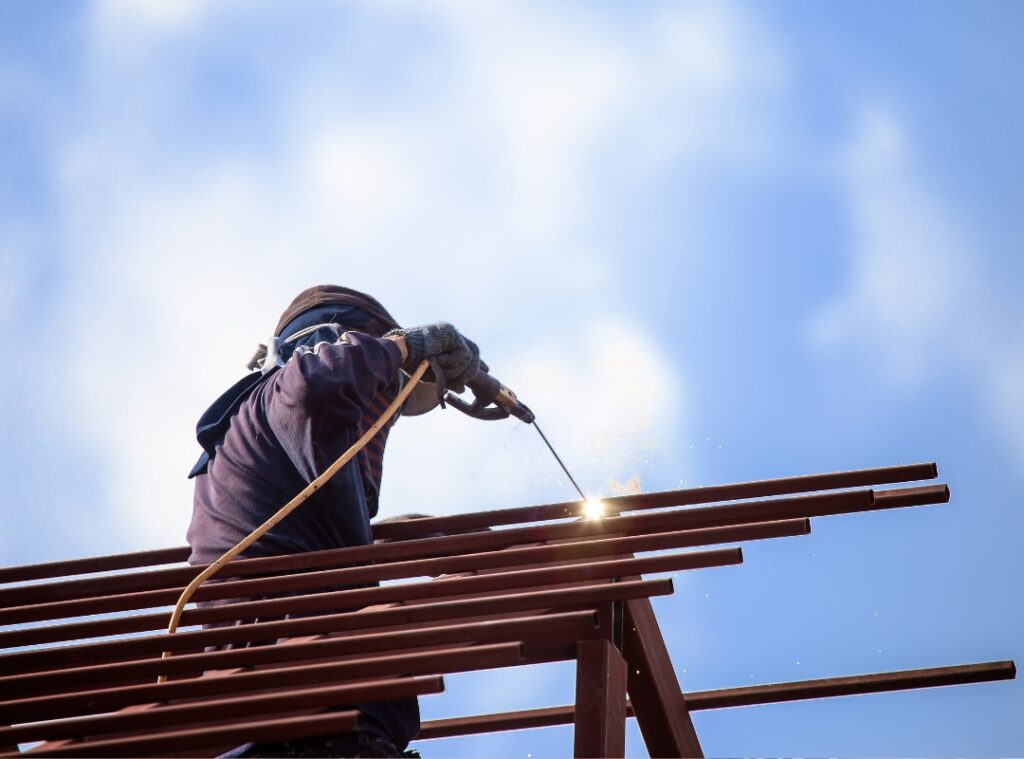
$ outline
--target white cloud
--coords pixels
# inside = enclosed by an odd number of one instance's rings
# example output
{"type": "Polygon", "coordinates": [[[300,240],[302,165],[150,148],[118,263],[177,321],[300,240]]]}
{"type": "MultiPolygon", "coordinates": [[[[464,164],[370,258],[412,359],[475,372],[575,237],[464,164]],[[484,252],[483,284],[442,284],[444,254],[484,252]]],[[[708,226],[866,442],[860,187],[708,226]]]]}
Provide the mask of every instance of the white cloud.
{"type": "Polygon", "coordinates": [[[413,145],[388,123],[359,130],[340,127],[311,139],[305,160],[313,196],[321,199],[326,213],[335,212],[335,216],[355,241],[370,239],[373,230],[386,226],[390,220],[398,217],[430,187],[428,181],[416,173],[422,163],[412,153],[413,145]]]}
{"type": "Polygon", "coordinates": [[[986,404],[993,420],[1001,427],[1013,446],[1013,450],[1019,462],[1024,462],[1024,337],[1021,329],[1024,324],[1024,313],[1018,312],[1008,325],[1012,333],[1001,347],[990,354],[991,363],[987,369],[986,404]]]}
{"type": "Polygon", "coordinates": [[[94,7],[94,13],[101,27],[109,29],[115,28],[121,31],[161,33],[182,31],[200,22],[212,4],[207,0],[99,0],[94,7]]]}
{"type": "MultiPolygon", "coordinates": [[[[685,425],[685,399],[678,374],[643,331],[624,318],[595,321],[578,339],[534,342],[511,354],[506,367],[491,367],[531,408],[543,430],[588,496],[608,493],[608,477],[627,479],[645,474],[643,460],[670,450],[685,425]]],[[[576,494],[536,432],[518,421],[479,422],[452,409],[402,421],[389,444],[382,504],[389,515],[409,511],[426,511],[437,514],[522,505],[537,501],[575,500],[576,494]]]]}
{"type": "Polygon", "coordinates": [[[24,241],[19,239],[11,239],[12,235],[6,234],[0,237],[0,282],[4,283],[0,291],[0,324],[6,328],[9,320],[13,318],[23,300],[30,269],[26,264],[24,250],[24,241]]]}
{"type": "Polygon", "coordinates": [[[840,344],[848,340],[867,341],[874,347],[868,351],[881,358],[902,379],[916,381],[942,358],[951,330],[955,330],[958,306],[970,281],[970,254],[940,203],[918,177],[904,136],[896,121],[883,110],[866,110],[851,144],[841,157],[841,175],[852,226],[851,277],[846,289],[832,304],[816,326],[816,336],[825,343],[840,344]]]}
{"type": "Polygon", "coordinates": [[[907,388],[921,384],[942,371],[955,371],[969,378],[977,388],[982,406],[1016,449],[1024,456],[1024,428],[1020,415],[1020,387],[1024,386],[1024,338],[1019,311],[999,307],[1001,285],[991,272],[985,270],[959,210],[949,206],[923,176],[907,134],[889,110],[873,106],[864,109],[857,130],[841,155],[839,176],[853,233],[850,254],[850,274],[844,288],[820,315],[811,332],[819,345],[833,350],[854,347],[872,368],[872,373],[907,388]]]}
{"type": "MultiPolygon", "coordinates": [[[[373,292],[406,323],[450,318],[480,342],[497,375],[521,393],[577,477],[594,491],[641,472],[645,452],[665,450],[686,420],[683,372],[619,307],[614,285],[623,265],[591,231],[612,212],[601,200],[608,176],[643,186],[689,159],[732,158],[750,119],[738,118],[751,96],[776,88],[784,68],[777,50],[728,4],[668,6],[618,19],[588,8],[521,3],[362,6],[363,22],[384,25],[411,15],[426,20],[420,45],[396,51],[394,65],[425,71],[414,89],[397,88],[385,101],[362,84],[370,74],[328,47],[308,57],[316,63],[264,104],[288,118],[264,154],[232,150],[183,167],[175,157],[175,119],[202,119],[202,113],[180,112],[178,98],[191,84],[178,59],[201,34],[211,14],[201,2],[166,17],[158,6],[110,3],[93,15],[93,108],[63,158],[64,221],[79,253],[70,273],[74,382],[65,401],[85,439],[115,462],[106,477],[113,516],[142,544],[180,543],[189,515],[190,487],[183,477],[197,450],[190,429],[207,402],[237,377],[242,363],[296,291],[316,281],[336,281],[373,292]],[[96,340],[119,340],[122,359],[115,369],[97,363],[96,340]],[[152,44],[132,44],[123,35],[140,24],[152,44]],[[152,84],[170,75],[175,85],[164,90],[152,84]]],[[[533,431],[514,423],[485,425],[450,412],[402,422],[388,451],[385,509],[448,511],[569,498],[573,493],[533,431]]]]}

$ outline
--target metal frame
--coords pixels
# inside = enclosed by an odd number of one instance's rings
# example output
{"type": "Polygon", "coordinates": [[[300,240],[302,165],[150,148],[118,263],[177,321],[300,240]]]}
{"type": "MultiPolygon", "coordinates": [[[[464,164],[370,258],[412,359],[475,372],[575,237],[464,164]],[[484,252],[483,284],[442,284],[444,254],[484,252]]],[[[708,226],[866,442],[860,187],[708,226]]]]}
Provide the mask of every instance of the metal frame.
{"type": "Polygon", "coordinates": [[[690,714],[696,710],[1014,678],[1015,664],[1007,661],[683,694],[649,598],[672,593],[671,579],[645,580],[642,575],[741,564],[741,549],[681,550],[744,541],[808,535],[813,517],[947,502],[950,491],[940,483],[878,490],[874,487],[935,478],[937,467],[926,463],[662,492],[606,499],[607,517],[596,522],[579,519],[581,503],[573,502],[383,524],[374,530],[384,543],[297,555],[236,560],[223,569],[221,581],[201,587],[176,636],[162,635],[171,602],[200,569],[183,565],[189,550],[174,548],[0,569],[0,625],[12,626],[0,632],[0,756],[17,755],[16,742],[47,740],[37,751],[54,756],[213,755],[247,740],[266,742],[356,730],[358,712],[322,710],[355,702],[441,692],[446,673],[559,661],[576,661],[576,704],[564,707],[437,720],[423,724],[421,740],[574,722],[575,756],[623,756],[626,718],[635,717],[651,756],[703,756],[690,714]],[[365,587],[388,579],[407,582],[365,587]],[[634,556],[649,551],[669,551],[657,556],[634,556]]]}

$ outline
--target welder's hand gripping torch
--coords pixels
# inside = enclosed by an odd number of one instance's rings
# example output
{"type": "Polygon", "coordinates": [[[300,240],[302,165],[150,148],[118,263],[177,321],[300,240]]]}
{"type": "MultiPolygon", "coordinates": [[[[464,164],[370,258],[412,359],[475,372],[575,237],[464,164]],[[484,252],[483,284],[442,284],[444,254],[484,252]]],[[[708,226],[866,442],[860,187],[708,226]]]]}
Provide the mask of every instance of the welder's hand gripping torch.
{"type": "Polygon", "coordinates": [[[474,401],[470,404],[449,391],[444,400],[460,411],[472,417],[483,420],[499,420],[514,416],[528,424],[533,423],[535,419],[533,412],[524,404],[518,400],[514,392],[505,386],[485,370],[481,370],[473,380],[468,383],[468,387],[473,391],[474,401]]]}

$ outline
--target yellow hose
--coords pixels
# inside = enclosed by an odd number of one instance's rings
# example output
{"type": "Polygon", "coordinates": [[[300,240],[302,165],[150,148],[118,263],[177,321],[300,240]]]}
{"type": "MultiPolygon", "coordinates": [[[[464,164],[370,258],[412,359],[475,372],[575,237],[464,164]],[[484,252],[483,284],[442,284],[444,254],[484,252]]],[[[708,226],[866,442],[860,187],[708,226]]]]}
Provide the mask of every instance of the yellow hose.
{"type": "MultiPolygon", "coordinates": [[[[424,359],[394,400],[371,427],[346,451],[321,474],[273,515],[241,541],[208,566],[187,585],[175,605],[167,630],[168,635],[176,633],[185,606],[202,583],[214,575],[235,557],[250,546],[304,502],[320,488],[364,447],[399,409],[429,367],[429,362],[424,359]]],[[[161,657],[165,659],[171,656],[171,651],[164,651],[161,657]]],[[[157,681],[166,682],[166,675],[160,675],[157,681]]]]}

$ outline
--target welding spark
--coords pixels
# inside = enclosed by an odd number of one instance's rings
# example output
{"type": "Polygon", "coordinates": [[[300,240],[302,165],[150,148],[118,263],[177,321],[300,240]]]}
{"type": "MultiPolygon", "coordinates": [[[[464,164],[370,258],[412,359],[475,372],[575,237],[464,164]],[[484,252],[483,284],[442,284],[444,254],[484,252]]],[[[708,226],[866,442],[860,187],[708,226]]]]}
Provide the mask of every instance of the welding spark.
{"type": "Polygon", "coordinates": [[[583,516],[589,520],[599,520],[604,516],[605,510],[605,506],[602,501],[592,499],[584,502],[583,507],[583,516]]]}

